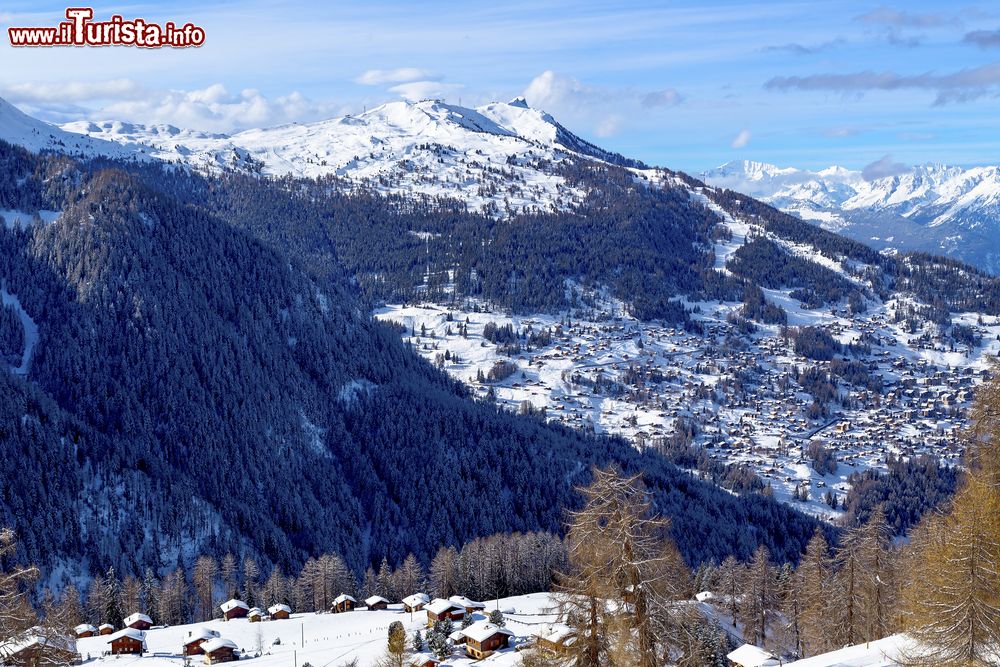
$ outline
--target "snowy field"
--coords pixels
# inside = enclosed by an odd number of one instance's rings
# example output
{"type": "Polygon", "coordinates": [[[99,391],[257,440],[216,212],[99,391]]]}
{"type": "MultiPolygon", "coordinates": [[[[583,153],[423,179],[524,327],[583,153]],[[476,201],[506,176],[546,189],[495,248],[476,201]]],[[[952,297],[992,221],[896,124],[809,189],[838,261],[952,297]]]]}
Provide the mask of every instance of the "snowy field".
{"type": "MultiPolygon", "coordinates": [[[[357,658],[360,667],[370,667],[384,653],[389,625],[396,620],[404,623],[409,641],[415,630],[426,630],[426,612],[404,613],[401,605],[391,605],[387,611],[368,611],[363,608],[342,614],[293,614],[290,619],[252,623],[243,618],[226,622],[217,620],[204,623],[153,629],[147,632],[147,654],[143,656],[101,656],[105,648],[105,636],[78,640],[78,651],[84,658],[84,664],[94,667],[105,665],[117,667],[179,667],[185,664],[181,652],[183,639],[190,631],[208,628],[235,642],[245,657],[240,663],[257,667],[300,667],[308,662],[314,667],[336,667],[357,658]]],[[[510,647],[480,662],[485,665],[510,666],[517,664],[516,645],[557,619],[550,611],[553,603],[549,594],[539,593],[485,602],[489,611],[498,607],[505,615],[507,628],[516,633],[510,647]]],[[[471,665],[474,661],[466,657],[461,647],[457,647],[453,657],[442,664],[456,667],[471,665]]],[[[202,664],[202,656],[193,656],[194,664],[202,664]]],[[[475,621],[486,617],[474,614],[475,621]]]]}

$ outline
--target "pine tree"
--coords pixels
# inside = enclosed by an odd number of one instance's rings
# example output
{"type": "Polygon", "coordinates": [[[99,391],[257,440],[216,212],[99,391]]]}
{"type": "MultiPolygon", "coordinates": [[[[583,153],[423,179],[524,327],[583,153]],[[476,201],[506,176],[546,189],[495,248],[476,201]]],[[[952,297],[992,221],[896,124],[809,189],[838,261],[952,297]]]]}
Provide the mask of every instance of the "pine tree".
{"type": "Polygon", "coordinates": [[[717,577],[719,590],[725,597],[727,609],[732,620],[733,627],[736,627],[738,617],[740,612],[739,607],[739,599],[746,573],[746,567],[729,554],[723,561],[717,571],[717,577]]]}
{"type": "Polygon", "coordinates": [[[905,619],[908,631],[921,645],[908,660],[914,664],[959,667],[997,664],[997,648],[1000,644],[1000,532],[997,518],[1000,514],[1000,491],[995,484],[984,482],[981,472],[972,472],[945,517],[928,519],[915,535],[913,556],[908,562],[910,570],[904,593],[905,619]]]}
{"type": "Polygon", "coordinates": [[[118,579],[113,566],[111,566],[102,581],[102,596],[104,604],[103,617],[103,622],[108,623],[116,627],[121,627],[125,615],[123,612],[122,604],[121,585],[118,579]]]}
{"type": "Polygon", "coordinates": [[[198,557],[192,572],[192,584],[198,601],[198,619],[203,621],[212,618],[215,613],[215,603],[214,594],[218,567],[214,558],[205,555],[198,557]]]}
{"type": "Polygon", "coordinates": [[[821,530],[817,528],[809,542],[794,576],[798,590],[800,609],[800,631],[802,655],[807,656],[824,652],[831,648],[830,636],[832,631],[829,614],[830,579],[832,567],[828,544],[821,530]]]}
{"type": "Polygon", "coordinates": [[[239,585],[238,580],[238,569],[236,559],[232,553],[227,553],[223,558],[220,565],[220,571],[225,589],[225,596],[227,600],[237,598],[239,585]]]}
{"type": "Polygon", "coordinates": [[[760,646],[766,646],[767,630],[778,604],[777,585],[775,573],[767,548],[762,545],[754,552],[754,557],[747,569],[743,589],[743,603],[740,609],[740,618],[744,626],[744,635],[747,640],[760,646]]]}
{"type": "Polygon", "coordinates": [[[257,604],[260,570],[259,566],[254,558],[247,556],[243,562],[243,578],[244,600],[251,608],[257,604]]]}

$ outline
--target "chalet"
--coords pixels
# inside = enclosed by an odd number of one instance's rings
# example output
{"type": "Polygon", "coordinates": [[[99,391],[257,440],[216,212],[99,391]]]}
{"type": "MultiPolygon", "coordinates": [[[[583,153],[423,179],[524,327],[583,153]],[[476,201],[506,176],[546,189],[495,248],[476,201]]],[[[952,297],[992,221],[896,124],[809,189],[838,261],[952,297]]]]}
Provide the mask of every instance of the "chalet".
{"type": "Polygon", "coordinates": [[[76,664],[80,661],[76,648],[76,641],[74,637],[58,634],[49,629],[37,626],[25,632],[0,643],[0,664],[12,666],[34,667],[38,665],[49,665],[76,664]]]}
{"type": "Polygon", "coordinates": [[[247,614],[248,621],[252,623],[257,622],[262,622],[264,614],[262,610],[258,607],[254,607],[249,610],[247,614]]]}
{"type": "Polygon", "coordinates": [[[403,599],[404,611],[410,613],[420,611],[430,602],[430,598],[425,593],[415,593],[403,599]]]}
{"type": "Polygon", "coordinates": [[[441,661],[432,653],[419,653],[412,656],[409,663],[410,667],[438,667],[441,661]]]}
{"type": "Polygon", "coordinates": [[[365,601],[366,606],[369,611],[380,610],[385,610],[388,608],[389,600],[381,596],[376,596],[368,597],[365,601]]]}
{"type": "Polygon", "coordinates": [[[291,613],[291,609],[288,605],[282,604],[276,604],[268,608],[268,612],[270,616],[271,620],[277,620],[288,619],[291,613]]]}
{"type": "Polygon", "coordinates": [[[732,667],[775,667],[780,664],[779,660],[763,649],[751,644],[744,644],[725,656],[732,667]]]}
{"type": "Polygon", "coordinates": [[[201,648],[204,655],[205,664],[212,664],[233,661],[238,659],[236,652],[238,649],[237,645],[231,640],[219,637],[215,637],[206,641],[201,644],[201,648]]]}
{"type": "Polygon", "coordinates": [[[152,620],[148,615],[140,613],[135,613],[123,619],[123,627],[144,631],[149,630],[152,625],[152,620]]]}
{"type": "Polygon", "coordinates": [[[560,656],[568,655],[577,641],[576,633],[569,627],[561,625],[555,626],[548,626],[539,631],[535,635],[535,644],[538,649],[543,652],[560,656]]]}
{"type": "Polygon", "coordinates": [[[110,624],[106,623],[98,626],[98,635],[109,635],[115,632],[114,626],[110,624]]]}
{"type": "Polygon", "coordinates": [[[453,645],[460,645],[464,644],[466,640],[465,636],[461,630],[456,630],[450,634],[449,637],[453,645]]]}
{"type": "Polygon", "coordinates": [[[146,649],[145,632],[131,628],[125,628],[117,632],[108,636],[107,642],[110,646],[109,652],[114,655],[127,654],[141,655],[146,649]]]}
{"type": "Polygon", "coordinates": [[[243,601],[235,599],[231,599],[219,606],[222,611],[224,619],[228,621],[233,619],[246,617],[249,611],[249,606],[243,601]]]}
{"type": "Polygon", "coordinates": [[[334,601],[331,610],[332,613],[340,613],[352,611],[356,608],[356,600],[352,596],[345,594],[340,594],[334,601]]]}
{"type": "Polygon", "coordinates": [[[468,655],[475,659],[483,659],[488,657],[498,650],[507,647],[513,634],[510,630],[485,621],[480,621],[461,631],[466,637],[465,649],[468,655]]]}
{"type": "Polygon", "coordinates": [[[427,623],[429,627],[436,622],[448,619],[455,621],[461,621],[465,615],[465,609],[460,605],[449,600],[439,598],[424,607],[429,621],[427,623]]]}
{"type": "Polygon", "coordinates": [[[457,595],[449,597],[449,601],[453,602],[460,605],[464,608],[467,615],[470,615],[477,612],[485,612],[486,606],[484,603],[471,600],[469,598],[462,596],[457,595]]]}
{"type": "Polygon", "coordinates": [[[219,637],[219,632],[206,628],[202,628],[189,631],[183,640],[182,653],[185,656],[198,655],[203,654],[202,644],[207,641],[219,637]]]}
{"type": "Polygon", "coordinates": [[[85,638],[94,636],[98,634],[98,630],[95,626],[88,624],[82,624],[75,627],[74,631],[78,639],[79,638],[85,638]]]}

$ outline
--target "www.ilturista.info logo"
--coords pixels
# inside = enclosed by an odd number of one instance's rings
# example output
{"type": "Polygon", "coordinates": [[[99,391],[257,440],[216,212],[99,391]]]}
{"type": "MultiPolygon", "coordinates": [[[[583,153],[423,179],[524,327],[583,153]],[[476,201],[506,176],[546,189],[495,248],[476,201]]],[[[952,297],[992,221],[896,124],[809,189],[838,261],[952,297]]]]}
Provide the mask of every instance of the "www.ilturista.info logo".
{"type": "Polygon", "coordinates": [[[173,21],[162,25],[139,18],[128,20],[117,14],[106,21],[93,21],[93,8],[66,8],[65,15],[68,20],[53,27],[8,27],[8,33],[11,45],[15,47],[96,46],[131,46],[147,48],[169,47],[174,48],[199,47],[205,42],[205,29],[190,23],[178,27],[173,21]]]}

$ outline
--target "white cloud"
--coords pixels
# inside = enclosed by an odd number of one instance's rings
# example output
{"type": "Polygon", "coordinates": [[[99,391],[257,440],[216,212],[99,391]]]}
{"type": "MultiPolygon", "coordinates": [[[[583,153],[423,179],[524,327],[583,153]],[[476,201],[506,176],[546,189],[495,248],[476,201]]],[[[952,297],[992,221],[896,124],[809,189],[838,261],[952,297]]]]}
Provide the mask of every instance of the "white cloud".
{"type": "Polygon", "coordinates": [[[112,99],[132,99],[141,97],[146,94],[142,86],[130,79],[116,79],[107,81],[91,82],[22,83],[4,86],[0,91],[0,95],[12,103],[47,103],[51,102],[68,103],[112,99]]]}
{"type": "Polygon", "coordinates": [[[880,159],[864,167],[862,171],[862,175],[866,180],[871,181],[883,178],[902,175],[911,171],[910,167],[906,165],[892,160],[891,156],[887,154],[880,159]]]}
{"type": "Polygon", "coordinates": [[[380,69],[372,69],[366,71],[353,80],[357,83],[372,86],[403,83],[421,80],[430,80],[434,78],[430,73],[425,70],[409,67],[398,68],[386,70],[380,69]]]}
{"type": "Polygon", "coordinates": [[[449,83],[445,83],[437,81],[413,81],[390,87],[389,91],[399,95],[405,99],[411,101],[417,101],[425,99],[437,99],[444,98],[449,94],[457,91],[463,88],[462,84],[449,83]]]}
{"type": "Polygon", "coordinates": [[[595,134],[599,137],[609,137],[615,135],[618,131],[623,120],[621,116],[617,115],[610,115],[601,121],[595,129],[595,134]]]}
{"type": "Polygon", "coordinates": [[[751,138],[751,133],[746,129],[742,129],[731,142],[731,148],[743,148],[748,144],[751,138]]]}

